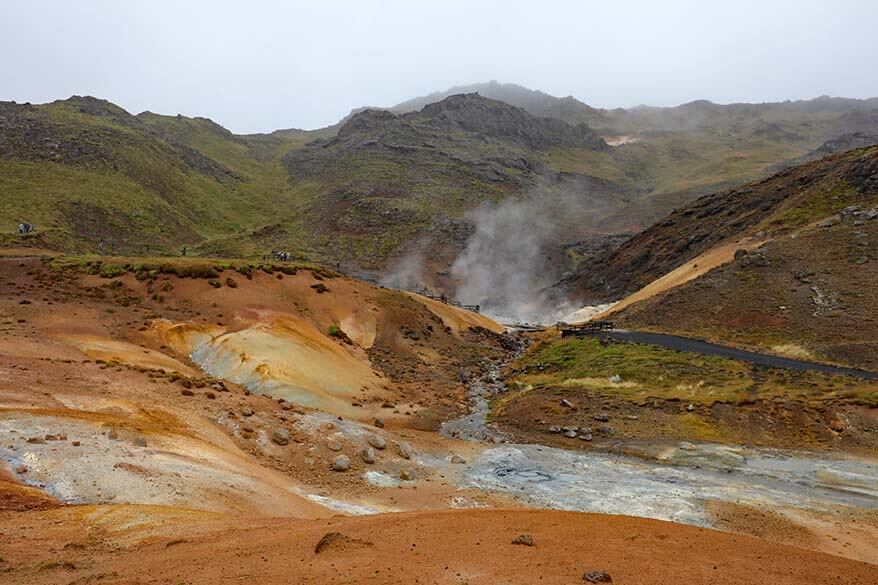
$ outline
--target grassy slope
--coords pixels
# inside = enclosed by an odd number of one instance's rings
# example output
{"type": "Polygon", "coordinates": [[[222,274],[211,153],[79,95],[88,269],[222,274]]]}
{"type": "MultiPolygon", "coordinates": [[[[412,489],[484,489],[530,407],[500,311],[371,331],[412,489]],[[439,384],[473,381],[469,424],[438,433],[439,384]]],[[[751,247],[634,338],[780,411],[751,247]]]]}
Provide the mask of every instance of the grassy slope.
{"type": "MultiPolygon", "coordinates": [[[[174,253],[184,244],[194,253],[209,255],[257,256],[272,248],[282,248],[310,258],[332,259],[349,258],[380,266],[441,221],[460,219],[467,209],[529,189],[529,172],[496,163],[498,159],[528,158],[551,171],[601,178],[632,197],[618,211],[598,213],[607,230],[637,229],[705,191],[759,177],[766,167],[810,151],[832,132],[838,111],[804,113],[789,107],[762,108],[757,115],[732,108],[610,111],[593,110],[536,95],[534,103],[561,117],[584,112],[608,134],[642,133],[643,141],[603,152],[580,148],[557,148],[535,151],[490,140],[474,140],[465,133],[453,133],[442,139],[440,151],[424,149],[413,154],[394,152],[359,152],[329,161],[318,175],[291,178],[284,158],[313,139],[332,137],[335,128],[317,132],[281,131],[268,135],[234,136],[209,120],[143,114],[134,118],[121,110],[97,116],[73,100],[39,106],[34,109],[61,142],[98,146],[100,157],[71,161],[41,155],[0,157],[0,231],[10,234],[21,220],[40,226],[39,244],[71,251],[108,251],[98,246],[100,240],[114,240],[116,253],[174,253]],[[207,161],[207,169],[200,168],[182,148],[188,148],[207,161]],[[765,124],[778,123],[778,132],[760,133],[765,124]]],[[[5,245],[21,243],[18,239],[2,236],[5,245]]]]}
{"type": "MultiPolygon", "coordinates": [[[[217,126],[207,120],[166,117],[147,114],[139,117],[94,115],[79,110],[75,103],[58,102],[40,107],[34,115],[54,142],[93,145],[97,153],[87,158],[45,157],[39,151],[17,158],[0,158],[1,230],[10,234],[20,220],[38,225],[40,241],[66,250],[138,253],[173,253],[181,246],[222,238],[258,225],[284,212],[294,215],[298,193],[289,187],[285,172],[277,160],[291,148],[300,147],[308,138],[305,132],[286,133],[283,137],[241,139],[215,131],[217,126]],[[259,160],[251,154],[248,139],[258,149],[277,152],[271,160],[259,160]],[[185,145],[195,149],[201,169],[188,161],[185,145]]],[[[236,254],[246,250],[230,250],[236,254]]]]}
{"type": "Polygon", "coordinates": [[[878,258],[874,253],[878,229],[878,221],[848,214],[837,224],[822,228],[821,222],[851,206],[864,211],[878,207],[878,146],[832,156],[785,172],[765,181],[702,199],[642,233],[598,264],[611,267],[602,274],[594,274],[580,283],[610,282],[610,277],[624,277],[613,285],[616,289],[655,278],[717,244],[750,236],[766,243],[750,255],[744,255],[693,280],[621,310],[612,317],[627,327],[667,331],[786,354],[798,353],[812,358],[872,369],[878,368],[878,322],[873,314],[878,298],[874,283],[878,277],[878,258]]]}
{"type": "Polygon", "coordinates": [[[653,397],[708,405],[718,402],[742,402],[783,398],[815,403],[836,400],[846,400],[855,404],[878,405],[878,383],[812,373],[795,373],[782,370],[760,370],[742,362],[634,344],[612,344],[604,346],[594,339],[557,339],[540,344],[512,366],[518,373],[513,379],[520,384],[534,388],[557,386],[579,386],[593,389],[637,403],[644,403],[653,397]],[[608,377],[619,374],[623,382],[619,384],[609,383],[608,377]]]}

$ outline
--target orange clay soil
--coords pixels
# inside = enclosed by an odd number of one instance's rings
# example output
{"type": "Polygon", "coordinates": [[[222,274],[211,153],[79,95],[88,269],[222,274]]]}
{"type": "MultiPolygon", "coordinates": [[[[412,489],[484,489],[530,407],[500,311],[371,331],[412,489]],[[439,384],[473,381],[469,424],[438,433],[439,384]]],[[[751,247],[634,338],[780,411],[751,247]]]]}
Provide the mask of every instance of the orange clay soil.
{"type": "Polygon", "coordinates": [[[736,252],[741,249],[750,251],[759,247],[766,242],[745,239],[719,245],[712,248],[688,262],[657,279],[645,287],[619,301],[606,310],[594,316],[590,320],[598,320],[603,319],[635,303],[648,299],[699,277],[717,267],[728,263],[732,261],[736,252]]]}
{"type": "Polygon", "coordinates": [[[3,522],[4,539],[0,543],[4,584],[102,583],[111,584],[212,584],[231,583],[290,584],[563,584],[583,583],[582,574],[593,571],[606,571],[616,584],[654,585],[709,583],[715,585],[832,583],[836,585],[874,585],[878,580],[878,566],[743,536],[652,520],[557,511],[482,510],[426,512],[317,520],[261,519],[230,522],[215,516],[174,511],[81,507],[19,513],[3,522]],[[511,544],[521,534],[532,535],[534,546],[511,544]]]}

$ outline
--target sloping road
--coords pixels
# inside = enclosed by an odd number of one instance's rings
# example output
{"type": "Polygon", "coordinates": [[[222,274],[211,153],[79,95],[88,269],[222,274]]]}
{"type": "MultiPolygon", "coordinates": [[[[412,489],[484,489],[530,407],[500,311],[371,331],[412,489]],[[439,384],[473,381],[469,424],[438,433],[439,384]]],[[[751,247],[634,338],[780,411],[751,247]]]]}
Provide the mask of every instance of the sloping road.
{"type": "Polygon", "coordinates": [[[612,330],[589,333],[587,335],[611,340],[652,345],[680,351],[692,352],[708,356],[715,356],[747,362],[766,367],[786,369],[796,371],[814,371],[839,375],[845,375],[870,380],[878,380],[878,372],[842,367],[742,350],[696,339],[666,334],[621,330],[612,330]]]}

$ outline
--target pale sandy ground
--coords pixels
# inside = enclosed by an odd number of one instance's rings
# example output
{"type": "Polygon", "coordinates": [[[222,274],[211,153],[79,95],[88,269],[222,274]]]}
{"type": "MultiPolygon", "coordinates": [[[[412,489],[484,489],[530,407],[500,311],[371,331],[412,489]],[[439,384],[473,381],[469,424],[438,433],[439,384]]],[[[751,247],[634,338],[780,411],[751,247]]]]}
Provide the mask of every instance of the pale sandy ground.
{"type": "Polygon", "coordinates": [[[643,139],[639,137],[630,135],[621,135],[619,136],[611,136],[603,137],[606,143],[610,146],[619,146],[636,143],[643,141],[643,139]]]}
{"type": "Polygon", "coordinates": [[[732,261],[737,250],[742,249],[749,251],[757,248],[765,243],[764,241],[757,241],[745,239],[738,241],[718,246],[711,249],[665,275],[657,279],[645,287],[614,304],[609,309],[592,316],[590,320],[601,320],[637,302],[650,298],[694,279],[717,267],[732,261]]]}
{"type": "Polygon", "coordinates": [[[442,319],[444,324],[455,331],[460,331],[467,328],[476,326],[485,328],[496,333],[504,333],[505,327],[492,319],[488,316],[468,311],[464,311],[438,301],[412,293],[406,292],[405,294],[417,301],[423,304],[431,311],[442,319]]]}

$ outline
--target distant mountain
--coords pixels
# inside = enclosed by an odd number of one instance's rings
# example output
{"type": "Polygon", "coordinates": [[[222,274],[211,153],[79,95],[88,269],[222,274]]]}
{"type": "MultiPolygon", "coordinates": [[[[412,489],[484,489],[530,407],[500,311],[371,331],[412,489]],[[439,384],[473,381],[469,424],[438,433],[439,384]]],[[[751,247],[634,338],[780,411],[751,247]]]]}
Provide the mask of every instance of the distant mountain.
{"type": "Polygon", "coordinates": [[[252,257],[282,248],[318,262],[344,262],[379,271],[421,244],[435,272],[445,272],[474,229],[467,213],[478,207],[539,192],[553,201],[572,196],[578,204],[574,212],[552,216],[559,224],[555,257],[570,270],[587,256],[570,251],[595,232],[635,232],[699,196],[761,178],[778,165],[819,151],[863,145],[856,137],[878,134],[878,114],[873,101],[824,98],[799,102],[719,105],[700,101],[673,108],[597,110],[570,98],[558,98],[510,84],[489,83],[468,87],[478,92],[421,98],[399,105],[397,111],[371,110],[353,115],[342,124],[318,131],[280,130],[268,134],[236,135],[209,119],[143,113],[136,116],[104,100],[78,96],[43,105],[0,103],[0,246],[19,246],[26,240],[13,235],[19,222],[35,223],[39,231],[26,239],[28,245],[65,251],[137,254],[173,254],[186,245],[190,254],[252,257]]]}
{"type": "Polygon", "coordinates": [[[394,113],[403,113],[421,110],[426,105],[438,102],[452,95],[476,93],[484,97],[500,101],[522,108],[535,116],[559,119],[572,124],[586,123],[591,126],[597,126],[605,122],[606,118],[602,111],[591,107],[571,96],[559,98],[537,90],[532,90],[516,84],[492,81],[488,82],[454,87],[447,90],[408,100],[390,108],[394,113]]]}
{"type": "Polygon", "coordinates": [[[319,227],[321,245],[348,260],[358,260],[373,267],[380,266],[388,257],[410,249],[406,242],[428,239],[428,255],[439,264],[450,262],[466,241],[471,226],[460,221],[466,211],[486,202],[497,202],[506,197],[526,192],[541,183],[548,192],[574,189],[605,203],[588,208],[591,213],[608,205],[616,209],[623,202],[624,187],[581,173],[560,173],[549,164],[548,153],[555,150],[580,150],[610,157],[610,147],[585,124],[573,126],[559,120],[537,117],[520,108],[475,94],[454,95],[414,112],[398,114],[385,110],[365,110],[354,115],[340,127],[336,136],[290,152],[284,160],[294,185],[311,184],[318,190],[307,212],[308,224],[319,227]]]}

